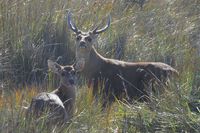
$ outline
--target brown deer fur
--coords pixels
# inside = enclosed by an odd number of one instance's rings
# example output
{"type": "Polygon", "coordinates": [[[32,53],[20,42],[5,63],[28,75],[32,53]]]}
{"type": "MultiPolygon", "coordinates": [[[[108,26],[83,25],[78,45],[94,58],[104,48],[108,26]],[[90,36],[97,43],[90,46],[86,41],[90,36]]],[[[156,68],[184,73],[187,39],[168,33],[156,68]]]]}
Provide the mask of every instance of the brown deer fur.
{"type": "Polygon", "coordinates": [[[48,60],[48,65],[52,72],[56,73],[60,78],[60,86],[55,90],[49,93],[45,92],[40,93],[32,99],[30,106],[28,109],[28,114],[32,114],[34,116],[38,118],[44,113],[48,112],[47,119],[46,119],[48,124],[56,124],[65,122],[69,120],[72,116],[74,111],[75,97],[75,86],[74,82],[75,78],[75,71],[73,67],[74,66],[62,66],[50,60],[48,60]]]}
{"type": "Polygon", "coordinates": [[[69,11],[68,16],[68,24],[71,29],[76,33],[76,58],[77,64],[84,64],[81,72],[82,72],[83,76],[89,80],[89,85],[93,85],[94,96],[99,92],[98,89],[99,88],[101,93],[104,97],[105,103],[114,101],[115,98],[121,99],[125,96],[127,99],[131,100],[134,98],[139,98],[145,96],[149,97],[151,95],[153,86],[152,84],[155,84],[155,81],[160,84],[165,83],[173,74],[177,74],[176,70],[170,66],[164,63],[158,62],[126,62],[113,59],[106,58],[102,56],[95,50],[94,46],[97,42],[97,37],[100,33],[105,31],[109,27],[110,23],[110,19],[109,17],[107,25],[103,28],[98,31],[98,27],[91,31],[87,32],[83,32],[77,29],[73,22],[71,20],[71,14],[69,11]]]}

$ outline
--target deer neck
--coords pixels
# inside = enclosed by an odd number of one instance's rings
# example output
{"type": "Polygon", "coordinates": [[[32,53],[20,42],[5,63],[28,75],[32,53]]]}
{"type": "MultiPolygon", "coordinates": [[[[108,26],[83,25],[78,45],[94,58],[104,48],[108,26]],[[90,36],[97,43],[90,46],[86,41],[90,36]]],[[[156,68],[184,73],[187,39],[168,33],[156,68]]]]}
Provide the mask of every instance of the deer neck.
{"type": "Polygon", "coordinates": [[[90,53],[89,57],[85,62],[85,66],[83,71],[84,75],[90,78],[101,69],[104,62],[104,57],[99,54],[94,47],[92,47],[90,53]]]}
{"type": "Polygon", "coordinates": [[[61,84],[55,91],[52,92],[55,93],[60,98],[63,103],[66,109],[67,105],[68,107],[70,102],[71,103],[73,104],[75,100],[75,87],[73,86],[67,87],[61,84]],[[69,102],[65,102],[68,101],[69,100],[69,102]]]}

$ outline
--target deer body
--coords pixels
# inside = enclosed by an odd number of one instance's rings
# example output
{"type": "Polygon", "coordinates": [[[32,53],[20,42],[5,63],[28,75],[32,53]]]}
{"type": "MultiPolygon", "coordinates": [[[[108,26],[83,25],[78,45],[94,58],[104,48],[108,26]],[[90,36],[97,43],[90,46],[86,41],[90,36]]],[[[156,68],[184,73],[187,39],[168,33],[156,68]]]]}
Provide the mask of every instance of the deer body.
{"type": "Polygon", "coordinates": [[[61,123],[65,122],[68,118],[68,113],[66,111],[63,103],[57,95],[53,93],[52,93],[43,92],[39,94],[32,99],[29,109],[28,108],[29,114],[31,111],[31,113],[35,118],[39,118],[43,115],[44,116],[46,115],[46,119],[48,120],[48,123],[52,123],[56,122],[57,123],[61,123]],[[46,113],[47,113],[49,114],[45,114],[46,113]]]}
{"type": "Polygon", "coordinates": [[[100,90],[104,96],[104,100],[113,102],[115,98],[121,99],[125,95],[127,99],[137,97],[150,96],[152,92],[152,85],[156,80],[160,83],[165,83],[173,74],[177,74],[176,70],[170,66],[164,63],[158,62],[126,62],[113,59],[106,58],[102,56],[95,50],[94,46],[97,42],[97,35],[105,31],[110,25],[110,18],[109,18],[106,26],[102,29],[98,29],[98,27],[91,31],[87,32],[83,32],[79,30],[76,26],[71,20],[71,14],[69,11],[68,16],[68,24],[71,29],[76,33],[76,57],[77,65],[84,64],[81,71],[84,76],[90,81],[89,85],[93,84],[93,89],[95,96],[97,93],[100,86],[100,90]]]}
{"type": "Polygon", "coordinates": [[[60,86],[55,90],[49,93],[45,92],[40,93],[32,99],[30,106],[28,109],[28,113],[38,118],[39,117],[43,115],[46,115],[47,119],[46,119],[48,124],[54,124],[63,123],[69,120],[72,116],[74,111],[75,97],[74,72],[73,66],[61,66],[55,62],[48,60],[48,65],[51,70],[55,73],[59,75],[61,79],[60,82],[60,86]]]}
{"type": "Polygon", "coordinates": [[[131,99],[136,98],[143,97],[141,96],[145,95],[149,96],[152,90],[148,90],[144,87],[147,86],[155,81],[156,81],[164,83],[174,74],[178,74],[176,70],[170,66],[164,63],[158,62],[126,62],[113,59],[105,58],[98,53],[97,52],[93,47],[92,49],[88,60],[85,64],[83,71],[82,69],[82,74],[90,81],[89,85],[93,85],[95,95],[97,92],[100,86],[105,97],[107,97],[110,102],[114,101],[115,97],[119,99],[121,99],[125,93],[126,97],[131,99]],[[101,84],[105,84],[102,87],[101,84]]]}
{"type": "Polygon", "coordinates": [[[52,93],[57,95],[60,99],[61,100],[68,115],[68,118],[71,118],[73,114],[74,110],[75,99],[76,95],[74,94],[76,94],[75,90],[75,86],[74,88],[67,88],[64,86],[60,86],[60,87],[52,92],[52,93]]]}

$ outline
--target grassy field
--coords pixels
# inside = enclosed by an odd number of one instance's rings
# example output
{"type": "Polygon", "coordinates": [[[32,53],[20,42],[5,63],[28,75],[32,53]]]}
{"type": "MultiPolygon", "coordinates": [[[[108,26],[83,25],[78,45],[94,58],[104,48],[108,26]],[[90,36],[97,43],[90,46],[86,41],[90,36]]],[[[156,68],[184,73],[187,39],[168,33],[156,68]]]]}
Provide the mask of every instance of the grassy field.
{"type": "Polygon", "coordinates": [[[174,132],[200,132],[200,38],[200,0],[147,0],[142,7],[138,4],[130,0],[46,0],[0,0],[0,102],[0,132],[5,133],[47,133],[52,132],[57,133],[61,132],[82,133],[108,133],[163,132],[169,133],[174,132]],[[75,50],[73,33],[67,28],[66,13],[69,9],[73,14],[73,19],[79,28],[86,31],[98,24],[105,23],[106,16],[110,14],[112,18],[111,28],[99,36],[98,43],[96,47],[97,51],[106,57],[129,61],[159,61],[164,62],[176,68],[179,72],[179,77],[171,83],[164,94],[154,98],[154,102],[150,103],[141,103],[136,100],[134,104],[128,104],[125,102],[117,101],[110,107],[102,111],[100,102],[94,102],[91,91],[80,78],[77,88],[76,111],[72,120],[62,127],[47,127],[42,123],[37,124],[32,120],[26,120],[24,107],[28,106],[33,96],[42,91],[50,91],[57,86],[59,81],[57,77],[48,73],[47,64],[47,59],[55,59],[59,56],[63,57],[62,64],[72,64],[74,61],[75,50]]]}

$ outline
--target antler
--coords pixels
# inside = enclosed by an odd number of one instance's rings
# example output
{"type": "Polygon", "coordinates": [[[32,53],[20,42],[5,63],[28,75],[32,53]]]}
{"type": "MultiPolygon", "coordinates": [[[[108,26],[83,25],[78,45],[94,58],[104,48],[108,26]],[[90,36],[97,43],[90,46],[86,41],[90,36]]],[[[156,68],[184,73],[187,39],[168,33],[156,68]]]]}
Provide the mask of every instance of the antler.
{"type": "Polygon", "coordinates": [[[96,27],[92,32],[95,34],[99,34],[107,30],[110,26],[111,16],[110,15],[108,16],[107,25],[103,28],[98,30],[99,26],[96,27]]]}
{"type": "Polygon", "coordinates": [[[80,32],[76,26],[71,20],[71,12],[69,10],[67,17],[68,27],[77,34],[81,33],[80,32]]]}

